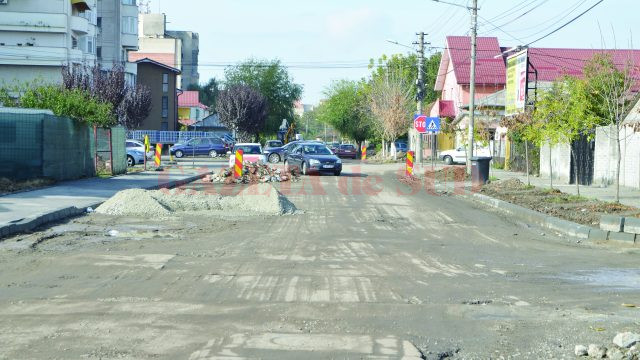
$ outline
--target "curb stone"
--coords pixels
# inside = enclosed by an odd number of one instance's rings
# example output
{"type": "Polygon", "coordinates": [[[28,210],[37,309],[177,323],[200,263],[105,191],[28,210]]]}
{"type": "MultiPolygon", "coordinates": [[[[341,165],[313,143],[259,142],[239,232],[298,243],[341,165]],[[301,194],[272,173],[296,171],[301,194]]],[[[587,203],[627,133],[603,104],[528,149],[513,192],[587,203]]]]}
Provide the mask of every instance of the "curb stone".
{"type": "Polygon", "coordinates": [[[613,241],[620,242],[632,245],[635,243],[636,234],[633,234],[621,232],[610,232],[609,235],[609,241],[613,241]]]}
{"type": "Polygon", "coordinates": [[[464,196],[472,200],[487,205],[516,218],[520,220],[526,221],[562,234],[580,239],[586,239],[592,241],[606,241],[608,233],[604,231],[551,216],[501,200],[477,193],[475,193],[470,196],[464,196]]]}
{"type": "MultiPolygon", "coordinates": [[[[74,206],[55,210],[47,213],[43,213],[30,217],[22,219],[16,222],[0,225],[0,240],[12,235],[28,232],[46,224],[66,219],[71,217],[78,216],[85,213],[87,207],[97,208],[104,201],[100,201],[81,208],[74,206]]],[[[148,190],[155,190],[163,188],[174,188],[197,180],[205,177],[208,173],[203,173],[180,180],[170,181],[164,184],[141,188],[148,190]]]]}
{"type": "Polygon", "coordinates": [[[620,216],[612,215],[602,215],[600,221],[600,229],[605,231],[618,232],[623,232],[625,225],[625,218],[620,216]]]}

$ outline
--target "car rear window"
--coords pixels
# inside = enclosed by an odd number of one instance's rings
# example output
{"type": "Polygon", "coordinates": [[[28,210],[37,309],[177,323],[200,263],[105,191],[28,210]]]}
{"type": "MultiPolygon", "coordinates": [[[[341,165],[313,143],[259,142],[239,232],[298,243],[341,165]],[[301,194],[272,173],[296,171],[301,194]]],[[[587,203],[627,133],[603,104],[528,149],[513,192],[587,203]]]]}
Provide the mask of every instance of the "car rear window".
{"type": "Polygon", "coordinates": [[[347,150],[354,150],[355,148],[355,146],[351,145],[342,145],[341,148],[347,150]]]}
{"type": "Polygon", "coordinates": [[[267,144],[268,147],[278,147],[282,146],[282,143],[279,141],[268,141],[267,144]]]}
{"type": "Polygon", "coordinates": [[[262,154],[261,148],[259,146],[249,145],[240,145],[242,146],[237,146],[234,148],[234,152],[240,149],[242,150],[244,154],[262,154]]]}

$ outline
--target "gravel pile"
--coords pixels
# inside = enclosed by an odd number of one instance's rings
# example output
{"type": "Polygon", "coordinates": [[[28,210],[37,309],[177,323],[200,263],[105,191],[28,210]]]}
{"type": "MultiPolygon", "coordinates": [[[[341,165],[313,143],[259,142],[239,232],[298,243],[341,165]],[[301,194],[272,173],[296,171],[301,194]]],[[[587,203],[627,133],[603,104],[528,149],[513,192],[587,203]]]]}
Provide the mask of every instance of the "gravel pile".
{"type": "Polygon", "coordinates": [[[209,194],[201,192],[191,192],[187,193],[180,189],[164,190],[152,190],[132,189],[121,191],[105,202],[94,211],[97,213],[111,215],[153,217],[165,217],[175,213],[196,212],[209,212],[213,214],[236,216],[253,215],[276,215],[291,214],[296,211],[295,206],[284,196],[269,184],[256,184],[250,186],[239,194],[234,196],[224,196],[217,194],[209,194]]]}
{"type": "Polygon", "coordinates": [[[574,351],[575,355],[579,357],[585,357],[597,359],[603,359],[601,358],[620,360],[640,360],[640,334],[629,332],[623,332],[616,335],[612,341],[612,345],[608,347],[603,345],[591,344],[589,346],[581,345],[576,345],[574,351]]]}
{"type": "Polygon", "coordinates": [[[282,182],[291,181],[295,182],[300,180],[300,171],[296,168],[287,171],[277,168],[273,168],[265,164],[257,163],[245,162],[243,168],[243,176],[237,179],[233,177],[233,168],[222,169],[219,173],[206,176],[202,181],[204,182],[223,183],[227,184],[238,183],[251,184],[275,182],[282,182]]]}

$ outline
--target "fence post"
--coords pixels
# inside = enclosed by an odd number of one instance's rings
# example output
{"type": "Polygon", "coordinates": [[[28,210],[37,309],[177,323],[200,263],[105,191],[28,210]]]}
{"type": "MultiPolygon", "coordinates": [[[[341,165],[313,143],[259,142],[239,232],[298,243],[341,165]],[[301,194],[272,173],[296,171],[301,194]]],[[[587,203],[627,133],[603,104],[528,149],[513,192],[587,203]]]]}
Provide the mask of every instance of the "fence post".
{"type": "Polygon", "coordinates": [[[114,175],[114,171],[112,170],[114,169],[113,162],[113,151],[112,140],[113,142],[112,133],[112,129],[110,128],[108,129],[109,139],[109,145],[110,163],[110,171],[112,176],[114,175]]]}

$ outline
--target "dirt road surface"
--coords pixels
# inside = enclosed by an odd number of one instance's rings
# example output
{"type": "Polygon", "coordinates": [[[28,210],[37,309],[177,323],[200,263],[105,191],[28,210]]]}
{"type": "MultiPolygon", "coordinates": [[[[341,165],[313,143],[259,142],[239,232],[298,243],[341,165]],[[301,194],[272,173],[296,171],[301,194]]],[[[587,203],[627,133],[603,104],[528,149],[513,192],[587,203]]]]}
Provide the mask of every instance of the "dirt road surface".
{"type": "Polygon", "coordinates": [[[506,219],[453,196],[432,196],[423,192],[404,196],[411,190],[397,181],[388,166],[366,166],[359,170],[350,165],[343,176],[306,177],[304,182],[278,185],[301,212],[296,215],[222,218],[204,213],[186,213],[166,219],[142,219],[91,214],[34,234],[20,236],[0,243],[0,359],[391,359],[530,359],[573,358],[574,344],[608,343],[618,331],[639,329],[640,309],[620,306],[624,303],[640,303],[640,279],[637,250],[593,247],[506,219]]]}

